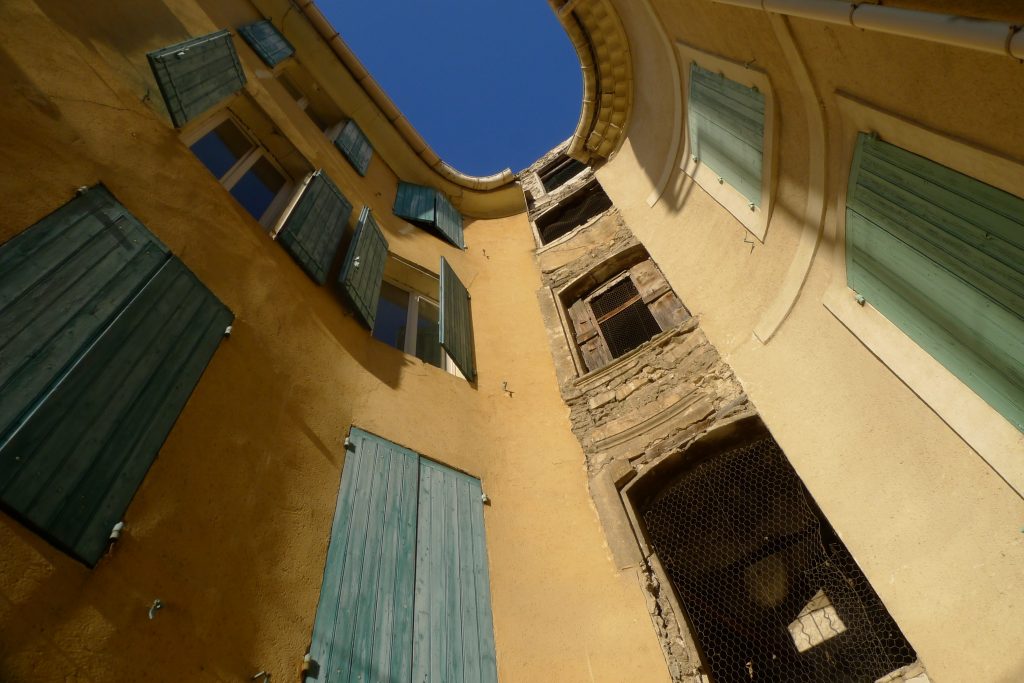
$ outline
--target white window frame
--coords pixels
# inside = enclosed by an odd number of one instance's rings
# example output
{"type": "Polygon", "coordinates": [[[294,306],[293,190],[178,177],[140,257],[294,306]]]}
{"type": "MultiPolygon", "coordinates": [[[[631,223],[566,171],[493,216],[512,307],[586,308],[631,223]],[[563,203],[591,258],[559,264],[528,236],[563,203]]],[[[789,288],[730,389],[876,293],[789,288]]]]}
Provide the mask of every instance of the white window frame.
{"type": "Polygon", "coordinates": [[[275,196],[262,215],[255,220],[269,232],[279,223],[278,218],[287,213],[284,210],[297,195],[294,191],[296,182],[261,144],[255,134],[246,126],[228,109],[222,109],[203,119],[181,133],[180,139],[189,148],[224,122],[232,122],[246,137],[253,147],[217,180],[229,192],[245,176],[260,159],[266,159],[285,180],[285,183],[275,196]]]}
{"type": "Polygon", "coordinates": [[[778,132],[775,97],[767,72],[699,49],[678,40],[675,44],[679,59],[684,118],[681,123],[684,146],[680,168],[714,199],[727,210],[760,242],[764,242],[774,206],[777,181],[777,162],[778,132]],[[765,96],[764,134],[762,152],[761,205],[757,206],[735,188],[722,180],[721,176],[698,159],[693,158],[689,126],[690,68],[693,63],[706,70],[719,73],[730,80],[745,86],[756,88],[765,96]]]}
{"type": "Polygon", "coordinates": [[[856,294],[848,285],[846,262],[846,203],[850,172],[858,132],[877,133],[882,140],[1018,196],[1024,184],[1024,165],[993,152],[943,134],[839,91],[835,97],[842,122],[839,132],[841,143],[833,160],[832,177],[837,178],[834,235],[826,234],[824,243],[832,244],[831,277],[822,302],[840,322],[927,405],[1020,495],[1024,496],[1024,434],[1015,426],[868,302],[857,304],[856,294]]]}

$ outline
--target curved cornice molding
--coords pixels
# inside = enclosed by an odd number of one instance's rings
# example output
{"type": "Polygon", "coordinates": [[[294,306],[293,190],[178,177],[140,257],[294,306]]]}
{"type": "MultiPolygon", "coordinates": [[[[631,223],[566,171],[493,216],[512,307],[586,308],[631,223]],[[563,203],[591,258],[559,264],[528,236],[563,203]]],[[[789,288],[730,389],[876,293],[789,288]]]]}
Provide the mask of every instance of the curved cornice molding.
{"type": "Polygon", "coordinates": [[[607,159],[617,150],[622,141],[632,107],[634,94],[633,71],[628,42],[624,28],[610,0],[548,0],[572,41],[580,60],[584,85],[583,101],[580,119],[566,151],[570,156],[586,163],[607,159]]]}

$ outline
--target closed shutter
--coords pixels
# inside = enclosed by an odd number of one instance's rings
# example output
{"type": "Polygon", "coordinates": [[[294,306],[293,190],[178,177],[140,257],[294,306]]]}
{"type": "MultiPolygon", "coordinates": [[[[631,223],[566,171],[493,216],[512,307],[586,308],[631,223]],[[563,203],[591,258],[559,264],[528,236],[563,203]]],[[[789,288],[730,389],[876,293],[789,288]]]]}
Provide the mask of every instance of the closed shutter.
{"type": "Polygon", "coordinates": [[[374,324],[389,245],[368,207],[364,207],[361,212],[353,238],[340,274],[339,281],[348,298],[364,323],[372,330],[374,324]]]}
{"type": "Polygon", "coordinates": [[[308,679],[326,683],[388,681],[410,681],[413,611],[419,459],[415,453],[353,427],[349,438],[351,447],[346,456],[309,655],[316,664],[308,679]]]}
{"type": "Polygon", "coordinates": [[[95,187],[0,248],[0,384],[4,398],[0,412],[0,502],[16,516],[34,527],[51,542],[92,566],[100,558],[112,526],[119,521],[230,323],[233,314],[102,187],[95,187]]]}
{"type": "Polygon", "coordinates": [[[368,139],[359,127],[353,120],[349,120],[344,125],[335,140],[335,144],[361,176],[365,175],[372,157],[373,149],[368,139]]]}
{"type": "Polygon", "coordinates": [[[461,214],[451,203],[443,193],[437,192],[436,197],[436,225],[438,229],[447,240],[456,246],[464,248],[463,220],[461,214]]]}
{"type": "Polygon", "coordinates": [[[435,199],[436,191],[432,188],[404,182],[399,182],[395,203],[393,209],[394,214],[409,221],[428,223],[432,225],[435,223],[435,199]]]}
{"type": "Polygon", "coordinates": [[[848,284],[931,355],[1018,427],[1024,431],[1024,200],[965,175],[862,133],[859,137],[848,189],[846,223],[846,248],[848,284]]]}
{"type": "Polygon", "coordinates": [[[292,56],[295,52],[294,48],[290,43],[274,26],[271,22],[265,20],[243,26],[238,29],[240,35],[269,67],[273,67],[292,56]]]}
{"type": "Polygon", "coordinates": [[[483,525],[482,491],[480,480],[421,457],[420,465],[413,656],[413,681],[438,681],[497,682],[486,548],[483,525]]]}
{"type": "Polygon", "coordinates": [[[476,380],[476,372],[470,298],[468,291],[445,259],[441,256],[440,273],[440,343],[462,373],[470,381],[476,380]]]}
{"type": "Polygon", "coordinates": [[[246,78],[228,31],[223,30],[208,35],[193,39],[152,52],[147,55],[174,126],[180,127],[245,87],[246,78]]]}
{"type": "Polygon", "coordinates": [[[688,105],[691,154],[717,174],[756,206],[760,206],[761,196],[765,110],[765,97],[755,88],[747,87],[726,78],[722,75],[703,69],[694,63],[691,67],[689,101],[688,105]]]}
{"type": "Polygon", "coordinates": [[[317,170],[312,176],[279,232],[277,239],[310,277],[320,284],[324,284],[352,212],[352,205],[322,170],[317,170]]]}

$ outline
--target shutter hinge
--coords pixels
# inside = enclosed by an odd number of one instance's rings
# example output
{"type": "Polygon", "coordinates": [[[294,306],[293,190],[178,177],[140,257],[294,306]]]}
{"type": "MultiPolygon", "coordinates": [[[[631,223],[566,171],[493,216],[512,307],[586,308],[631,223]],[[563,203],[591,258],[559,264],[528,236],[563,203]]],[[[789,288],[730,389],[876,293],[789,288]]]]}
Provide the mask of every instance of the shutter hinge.
{"type": "Polygon", "coordinates": [[[351,441],[349,437],[346,437],[344,441],[344,449],[347,450],[354,450],[354,446],[351,441]]]}
{"type": "Polygon", "coordinates": [[[225,337],[230,337],[233,330],[233,325],[228,325],[225,329],[223,335],[225,337]]]}
{"type": "Polygon", "coordinates": [[[271,678],[271,674],[265,670],[257,673],[252,676],[250,680],[262,679],[260,683],[268,683],[271,678]]]}
{"type": "Polygon", "coordinates": [[[866,302],[865,298],[862,294],[856,293],[854,299],[857,304],[861,306],[864,306],[866,302]]]}
{"type": "Polygon", "coordinates": [[[490,498],[488,497],[486,493],[481,493],[481,501],[483,505],[487,505],[489,506],[491,502],[490,498]]]}
{"type": "Polygon", "coordinates": [[[150,620],[154,619],[156,614],[159,610],[163,609],[164,605],[160,599],[155,599],[152,604],[148,612],[148,616],[150,620]]]}
{"type": "Polygon", "coordinates": [[[89,187],[83,185],[76,188],[75,193],[75,197],[80,197],[89,191],[89,187]]]}
{"type": "Polygon", "coordinates": [[[307,678],[319,678],[320,668],[320,664],[311,658],[311,653],[307,652],[304,657],[300,671],[303,681],[307,678]]]}

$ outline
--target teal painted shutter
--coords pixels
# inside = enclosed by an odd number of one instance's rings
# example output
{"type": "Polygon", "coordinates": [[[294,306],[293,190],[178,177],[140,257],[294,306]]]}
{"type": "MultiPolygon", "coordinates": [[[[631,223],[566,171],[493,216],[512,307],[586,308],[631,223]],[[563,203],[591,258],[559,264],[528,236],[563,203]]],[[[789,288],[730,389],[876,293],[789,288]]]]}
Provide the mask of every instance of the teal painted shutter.
{"type": "Polygon", "coordinates": [[[375,320],[384,269],[389,245],[368,207],[364,207],[361,212],[353,238],[340,274],[339,281],[349,300],[364,323],[372,330],[375,320]]]}
{"type": "Polygon", "coordinates": [[[351,447],[346,456],[309,655],[316,664],[307,679],[328,683],[350,682],[410,681],[419,464],[417,454],[353,427],[349,436],[351,447]]]}
{"type": "Polygon", "coordinates": [[[441,256],[440,275],[440,319],[439,323],[440,343],[462,373],[468,380],[473,381],[476,376],[472,322],[469,293],[446,260],[441,256]]]}
{"type": "Polygon", "coordinates": [[[6,509],[35,528],[51,542],[90,565],[99,560],[112,527],[120,519],[220,341],[233,315],[102,186],[93,188],[0,248],[0,385],[4,399],[0,413],[0,501],[6,509]]]}
{"type": "Polygon", "coordinates": [[[263,20],[239,27],[238,32],[257,54],[269,67],[273,67],[295,54],[294,48],[290,43],[274,26],[270,21],[263,20]]]}
{"type": "Polygon", "coordinates": [[[367,169],[372,157],[373,149],[365,135],[353,120],[349,120],[345,124],[335,140],[335,144],[361,176],[365,176],[367,169]]]}
{"type": "Polygon", "coordinates": [[[461,248],[465,248],[463,230],[463,222],[462,217],[458,210],[454,207],[443,193],[436,192],[436,224],[438,229],[448,241],[461,248]]]}
{"type": "Polygon", "coordinates": [[[313,174],[282,227],[277,239],[310,277],[320,284],[324,284],[352,212],[352,205],[321,169],[313,174]]]}
{"type": "Polygon", "coordinates": [[[224,30],[193,39],[152,52],[147,56],[174,125],[179,128],[192,119],[208,110],[243,88],[246,81],[244,73],[228,31],[224,30]]]}
{"type": "Polygon", "coordinates": [[[416,558],[415,614],[413,648],[413,681],[444,681],[497,682],[496,660],[489,589],[488,565],[483,522],[482,490],[479,480],[421,457],[420,462],[419,505],[416,558]]]}
{"type": "Polygon", "coordinates": [[[436,220],[435,207],[435,199],[436,191],[432,188],[404,182],[399,182],[393,213],[402,218],[412,221],[426,223],[434,225],[436,220]]]}
{"type": "Polygon", "coordinates": [[[691,65],[688,122],[692,155],[715,172],[757,206],[761,203],[765,109],[765,97],[755,88],[747,87],[700,67],[695,63],[691,65]]]}
{"type": "Polygon", "coordinates": [[[848,284],[904,332],[1015,425],[1024,431],[1024,200],[938,164],[862,133],[858,139],[847,196],[846,237],[848,284]]]}

